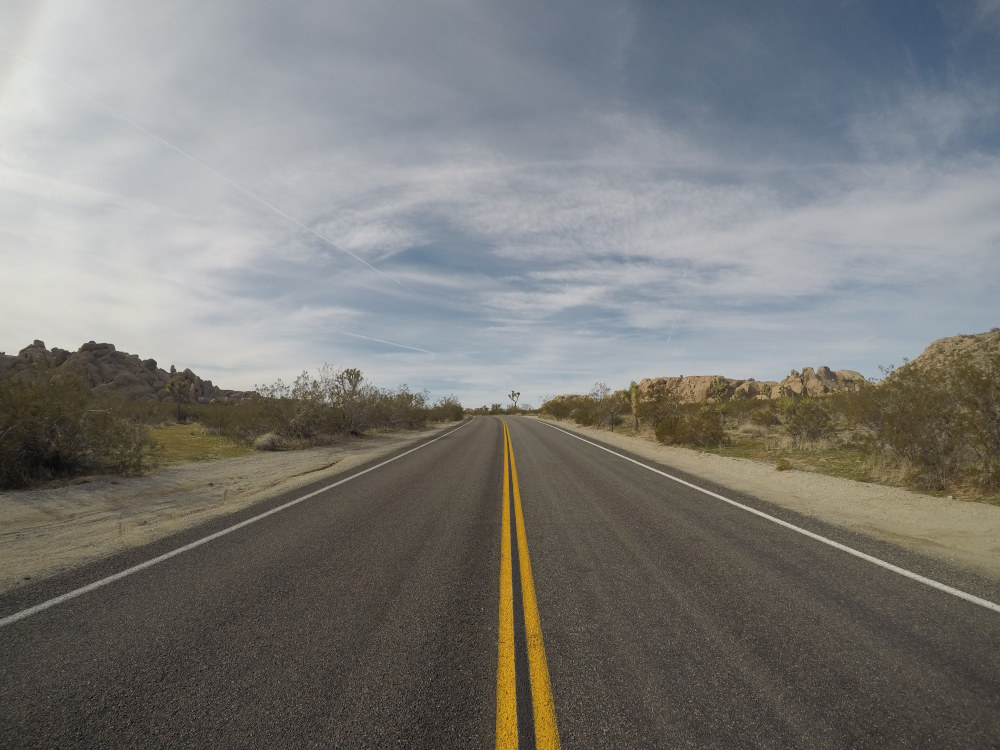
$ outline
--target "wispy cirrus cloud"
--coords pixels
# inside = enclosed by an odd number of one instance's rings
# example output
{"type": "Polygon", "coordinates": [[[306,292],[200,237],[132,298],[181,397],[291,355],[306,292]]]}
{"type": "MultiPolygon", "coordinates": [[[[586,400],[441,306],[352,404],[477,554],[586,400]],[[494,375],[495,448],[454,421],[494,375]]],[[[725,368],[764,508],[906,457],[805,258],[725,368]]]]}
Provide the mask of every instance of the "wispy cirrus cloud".
{"type": "Polygon", "coordinates": [[[11,349],[40,337],[65,348],[99,337],[141,355],[198,367],[228,387],[244,387],[325,363],[360,367],[376,379],[456,393],[473,403],[498,401],[511,388],[542,394],[660,374],[711,372],[773,379],[791,367],[822,363],[872,373],[885,359],[916,355],[934,337],[993,327],[1000,312],[990,281],[1000,276],[1000,154],[997,13],[994,0],[911,3],[903,24],[896,8],[870,1],[815,7],[789,1],[766,7],[722,0],[695,4],[635,2],[588,7],[555,3],[299,3],[289,9],[262,2],[174,2],[146,8],[51,0],[39,11],[30,3],[0,10],[0,257],[11,283],[0,300],[0,339],[11,349]]]}

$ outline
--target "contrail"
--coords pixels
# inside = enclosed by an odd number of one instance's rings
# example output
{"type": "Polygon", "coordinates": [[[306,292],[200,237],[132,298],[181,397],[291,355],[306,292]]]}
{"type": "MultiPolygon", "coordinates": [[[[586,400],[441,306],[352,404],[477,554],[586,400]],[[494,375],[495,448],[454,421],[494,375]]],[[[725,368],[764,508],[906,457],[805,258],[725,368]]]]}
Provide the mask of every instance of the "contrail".
{"type": "Polygon", "coordinates": [[[289,214],[269,201],[203,161],[127,116],[111,107],[67,80],[47,70],[33,61],[16,52],[0,45],[1,49],[56,81],[102,110],[139,131],[199,166],[277,215],[318,239],[333,249],[347,255],[376,273],[388,279],[408,291],[416,291],[407,285],[369,263],[357,255],[342,247],[289,214]]]}
{"type": "Polygon", "coordinates": [[[435,352],[422,348],[407,345],[379,338],[349,332],[341,330],[340,334],[356,338],[380,343],[396,347],[428,354],[435,354],[435,352]]]}

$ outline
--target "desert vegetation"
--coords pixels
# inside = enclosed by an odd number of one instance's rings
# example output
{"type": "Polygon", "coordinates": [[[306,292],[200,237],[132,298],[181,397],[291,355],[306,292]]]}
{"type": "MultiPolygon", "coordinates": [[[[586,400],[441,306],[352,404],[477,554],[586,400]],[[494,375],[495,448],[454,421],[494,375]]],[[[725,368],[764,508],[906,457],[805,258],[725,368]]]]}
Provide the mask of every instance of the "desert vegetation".
{"type": "Polygon", "coordinates": [[[615,392],[600,382],[586,395],[560,396],[545,403],[539,411],[553,418],[646,436],[665,444],[693,447],[725,455],[771,461],[779,469],[799,468],[852,478],[997,501],[1000,496],[1000,357],[989,353],[984,356],[954,356],[884,368],[883,377],[871,386],[817,396],[805,394],[775,398],[749,397],[728,391],[721,384],[701,402],[685,402],[669,389],[641,392],[635,384],[615,392]]]}
{"type": "Polygon", "coordinates": [[[84,383],[74,379],[46,380],[0,381],[0,487],[19,487],[41,478],[69,476],[96,469],[127,474],[140,472],[147,463],[152,446],[142,412],[113,397],[94,397],[84,383]]]}
{"type": "Polygon", "coordinates": [[[64,374],[54,375],[51,367],[41,363],[13,378],[0,379],[0,488],[23,488],[41,480],[68,478],[89,473],[139,474],[156,465],[162,447],[153,436],[159,434],[172,445],[179,439],[175,431],[164,431],[163,424],[197,424],[198,434],[214,438],[208,456],[233,455],[232,445],[263,450],[280,450],[333,443],[379,430],[423,429],[429,421],[457,421],[465,416],[460,402],[452,395],[430,403],[426,392],[413,391],[404,385],[389,389],[373,386],[357,368],[339,369],[326,365],[315,375],[303,371],[291,384],[278,380],[227,402],[199,403],[180,373],[168,381],[164,398],[130,398],[128,394],[92,388],[84,379],[64,374]]]}

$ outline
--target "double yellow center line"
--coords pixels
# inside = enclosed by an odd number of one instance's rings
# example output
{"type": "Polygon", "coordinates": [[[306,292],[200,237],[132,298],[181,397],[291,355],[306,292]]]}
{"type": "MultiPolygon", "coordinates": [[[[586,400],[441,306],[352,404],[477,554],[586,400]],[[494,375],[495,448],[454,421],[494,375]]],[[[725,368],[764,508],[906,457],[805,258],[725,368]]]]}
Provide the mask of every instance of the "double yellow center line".
{"type": "Polygon", "coordinates": [[[518,748],[519,733],[516,659],[518,646],[526,649],[531,701],[529,706],[521,705],[521,726],[531,726],[526,717],[533,716],[535,748],[547,750],[560,748],[555,712],[525,531],[516,467],[508,424],[503,419],[504,460],[498,651],[497,687],[496,750],[509,750],[518,748]],[[523,631],[515,619],[515,587],[520,589],[521,610],[523,614],[523,631]],[[517,541],[517,558],[512,555],[512,507],[517,541]],[[514,569],[516,561],[520,580],[515,580],[514,569]],[[516,630],[523,639],[516,637],[516,630]]]}

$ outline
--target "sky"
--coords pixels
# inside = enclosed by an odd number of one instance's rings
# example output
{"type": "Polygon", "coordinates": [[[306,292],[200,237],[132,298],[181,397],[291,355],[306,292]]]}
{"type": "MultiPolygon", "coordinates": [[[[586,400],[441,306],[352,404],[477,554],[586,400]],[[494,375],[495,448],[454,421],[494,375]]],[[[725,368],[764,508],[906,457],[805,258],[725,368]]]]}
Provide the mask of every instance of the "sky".
{"type": "Polygon", "coordinates": [[[531,406],[556,393],[586,393],[599,381],[618,389],[644,377],[712,374],[772,381],[807,366],[857,370],[868,377],[919,353],[936,338],[1000,327],[1000,0],[604,0],[168,0],[145,4],[102,0],[0,0],[0,349],[13,354],[36,339],[72,351],[91,339],[195,373],[224,388],[247,389],[329,365],[360,368],[373,384],[456,396],[467,406],[505,402],[513,389],[531,406]]]}

